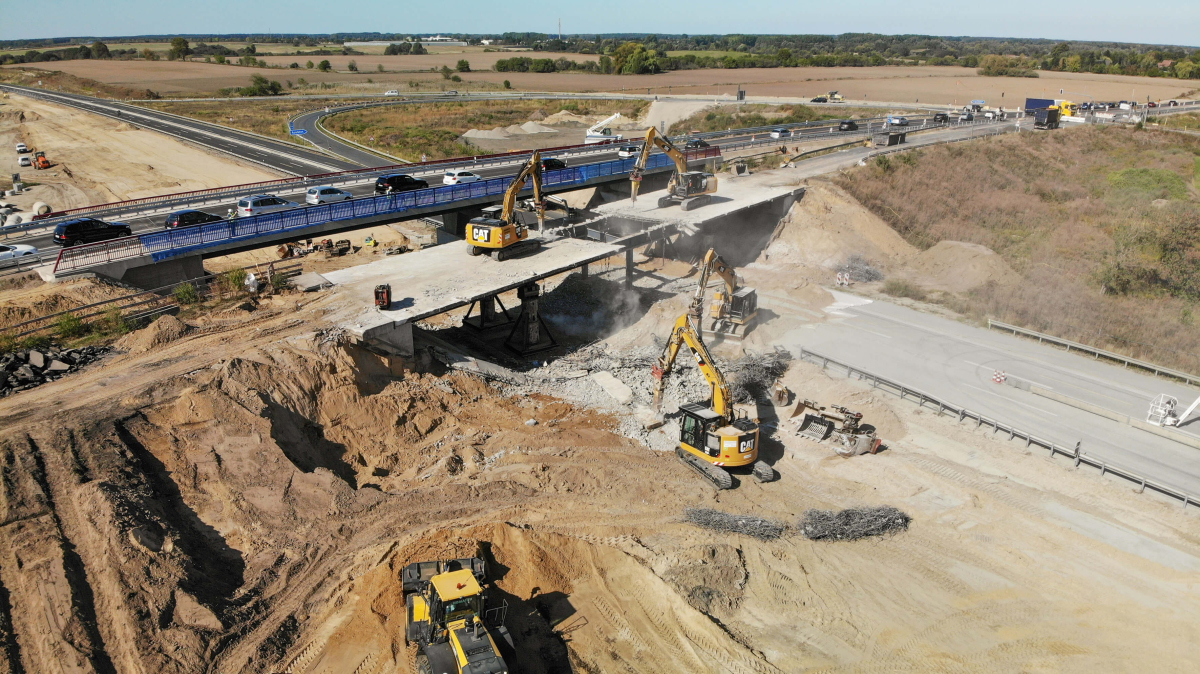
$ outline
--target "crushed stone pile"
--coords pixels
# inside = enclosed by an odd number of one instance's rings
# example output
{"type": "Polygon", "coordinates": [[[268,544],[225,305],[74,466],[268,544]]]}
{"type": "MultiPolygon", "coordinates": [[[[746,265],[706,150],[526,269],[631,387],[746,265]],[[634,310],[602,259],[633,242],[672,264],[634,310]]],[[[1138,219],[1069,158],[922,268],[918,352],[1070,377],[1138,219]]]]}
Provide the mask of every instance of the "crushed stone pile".
{"type": "Polygon", "coordinates": [[[874,266],[867,259],[862,256],[857,254],[853,254],[842,264],[837,267],[836,271],[840,273],[848,274],[852,281],[863,283],[878,281],[884,279],[884,274],[874,266]]]}
{"type": "Polygon", "coordinates": [[[703,508],[688,508],[685,512],[686,520],[699,526],[716,531],[748,535],[763,540],[771,540],[779,538],[786,530],[786,526],[782,522],[754,516],[730,514],[713,509],[703,508]]]}
{"type": "Polygon", "coordinates": [[[886,535],[907,530],[912,517],[892,506],[881,506],[870,508],[847,509],[840,511],[809,509],[804,515],[798,526],[806,537],[813,540],[831,539],[836,540],[857,540],[865,537],[886,535]]]}
{"type": "Polygon", "coordinates": [[[462,138],[474,138],[485,139],[502,140],[510,138],[511,134],[506,131],[506,129],[500,127],[496,127],[490,130],[471,129],[463,134],[462,138]]]}
{"type": "Polygon", "coordinates": [[[525,133],[533,134],[536,133],[556,133],[559,131],[551,127],[540,124],[534,121],[529,121],[519,126],[525,133]]]}
{"type": "Polygon", "coordinates": [[[57,347],[24,350],[3,354],[0,358],[0,396],[6,396],[56,380],[71,373],[100,358],[111,350],[107,347],[89,346],[78,349],[61,350],[57,347]]]}

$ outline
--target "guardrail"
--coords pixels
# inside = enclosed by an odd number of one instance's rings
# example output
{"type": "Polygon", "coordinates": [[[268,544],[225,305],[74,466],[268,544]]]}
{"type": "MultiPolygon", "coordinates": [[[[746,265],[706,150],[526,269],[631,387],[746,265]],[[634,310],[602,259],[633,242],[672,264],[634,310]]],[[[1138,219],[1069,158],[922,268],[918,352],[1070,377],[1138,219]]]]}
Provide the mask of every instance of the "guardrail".
{"type": "MultiPolygon", "coordinates": [[[[412,209],[438,206],[462,200],[503,195],[511,182],[511,175],[471,183],[359,198],[337,203],[312,206],[188,227],[158,231],[109,241],[66,248],[60,252],[54,268],[54,274],[71,273],[94,266],[150,255],[155,262],[219,245],[338,221],[401,213],[412,209]]],[[[600,177],[629,173],[636,160],[632,158],[544,172],[542,185],[549,187],[582,183],[600,177]]],[[[671,157],[661,153],[649,156],[646,168],[650,170],[675,166],[671,157]]],[[[688,153],[688,161],[718,157],[722,154],[719,146],[688,153]]]]}
{"type": "Polygon", "coordinates": [[[1159,376],[1165,376],[1177,379],[1189,384],[1200,385],[1200,376],[1194,375],[1133,358],[1117,353],[1105,350],[1051,335],[988,319],[988,328],[1003,330],[1015,334],[1037,339],[1040,343],[1049,343],[1064,347],[1069,353],[1072,349],[1092,355],[1097,360],[1102,357],[1112,361],[1123,363],[1126,368],[1131,365],[1153,373],[1159,376]]]}
{"type": "Polygon", "coordinates": [[[957,417],[959,423],[969,419],[976,421],[976,428],[991,427],[993,434],[1007,432],[1009,441],[1018,438],[1024,440],[1026,448],[1036,445],[1049,451],[1051,458],[1061,455],[1073,460],[1076,468],[1083,464],[1100,470],[1101,476],[1112,474],[1139,485],[1139,493],[1143,493],[1146,488],[1180,501],[1185,509],[1189,506],[1200,506],[1196,496],[1151,480],[1145,477],[1092,457],[1081,451],[1081,442],[1077,442],[1073,447],[1060,446],[1055,443],[964,408],[956,406],[913,388],[811,351],[801,348],[800,358],[821,364],[825,369],[832,365],[844,369],[849,377],[868,382],[875,388],[893,393],[904,399],[915,401],[921,407],[936,406],[939,417],[946,413],[957,417]]]}

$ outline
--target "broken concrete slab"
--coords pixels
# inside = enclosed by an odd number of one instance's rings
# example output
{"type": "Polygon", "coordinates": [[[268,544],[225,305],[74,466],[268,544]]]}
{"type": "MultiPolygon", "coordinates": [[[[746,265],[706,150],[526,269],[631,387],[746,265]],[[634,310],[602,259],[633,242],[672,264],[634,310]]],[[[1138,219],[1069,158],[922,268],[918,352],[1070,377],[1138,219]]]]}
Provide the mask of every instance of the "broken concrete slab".
{"type": "Polygon", "coordinates": [[[59,360],[53,360],[48,367],[46,371],[53,372],[62,372],[70,370],[71,366],[59,360]]]}
{"type": "Polygon", "coordinates": [[[39,351],[35,350],[31,350],[28,355],[28,361],[32,366],[40,369],[45,366],[45,356],[39,351]]]}
{"type": "Polygon", "coordinates": [[[331,287],[333,284],[322,275],[314,272],[307,272],[294,277],[290,281],[292,286],[304,292],[314,291],[319,289],[331,287]]]}
{"type": "Polygon", "coordinates": [[[593,373],[591,376],[592,380],[596,382],[607,394],[619,403],[623,405],[628,405],[633,399],[633,391],[629,386],[619,380],[608,371],[593,373]]]}

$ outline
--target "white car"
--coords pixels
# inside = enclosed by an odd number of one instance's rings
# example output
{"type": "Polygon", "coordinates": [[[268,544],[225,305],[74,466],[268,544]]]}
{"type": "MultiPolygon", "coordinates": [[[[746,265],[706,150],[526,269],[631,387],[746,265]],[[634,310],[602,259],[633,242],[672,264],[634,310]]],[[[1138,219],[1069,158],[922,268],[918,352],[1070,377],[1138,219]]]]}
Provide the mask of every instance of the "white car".
{"type": "Polygon", "coordinates": [[[889,116],[886,122],[890,125],[897,126],[909,126],[909,121],[906,117],[900,116],[889,116]]]}
{"type": "Polygon", "coordinates": [[[484,179],[482,177],[470,171],[458,169],[453,169],[445,172],[443,179],[443,185],[454,185],[470,183],[479,181],[484,179]]]}
{"type": "Polygon", "coordinates": [[[386,92],[383,94],[386,96],[399,96],[400,94],[398,90],[390,90],[386,92]]]}
{"type": "Polygon", "coordinates": [[[635,145],[630,145],[628,146],[622,146],[617,153],[619,158],[624,159],[638,157],[642,151],[642,147],[635,145]]]}
{"type": "Polygon", "coordinates": [[[37,254],[38,250],[35,246],[23,245],[4,244],[0,246],[0,260],[2,260],[37,254]]]}
{"type": "Polygon", "coordinates": [[[245,217],[289,209],[297,208],[301,205],[273,195],[255,195],[237,201],[237,217],[245,217]]]}
{"type": "Polygon", "coordinates": [[[773,129],[770,133],[770,137],[773,139],[787,138],[792,136],[792,132],[785,128],[779,128],[773,129]]]}
{"type": "Polygon", "coordinates": [[[18,160],[19,166],[26,167],[32,166],[32,162],[29,156],[20,156],[18,160]]]}
{"type": "Polygon", "coordinates": [[[25,143],[16,143],[16,152],[20,154],[21,153],[26,153],[30,151],[25,143]]]}
{"type": "Polygon", "coordinates": [[[305,198],[306,203],[314,205],[349,200],[353,198],[352,194],[346,191],[328,185],[326,186],[313,187],[307,190],[305,198]]]}

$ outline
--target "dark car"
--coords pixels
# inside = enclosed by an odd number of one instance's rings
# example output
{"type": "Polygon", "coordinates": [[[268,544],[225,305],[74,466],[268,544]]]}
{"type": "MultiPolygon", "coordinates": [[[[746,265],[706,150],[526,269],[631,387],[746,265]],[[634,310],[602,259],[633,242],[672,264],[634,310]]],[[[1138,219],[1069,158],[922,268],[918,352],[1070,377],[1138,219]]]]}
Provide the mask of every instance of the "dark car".
{"type": "Polygon", "coordinates": [[[567,168],[566,162],[557,158],[544,158],[542,161],[542,170],[545,171],[561,170],[567,168]]]}
{"type": "Polygon", "coordinates": [[[173,212],[168,215],[163,226],[167,228],[173,228],[184,227],[222,221],[223,219],[219,216],[196,210],[190,209],[173,212]]]}
{"type": "Polygon", "coordinates": [[[684,149],[687,150],[693,150],[704,149],[711,146],[705,141],[701,139],[694,139],[686,142],[684,149]]]}
{"type": "Polygon", "coordinates": [[[810,103],[828,103],[829,101],[828,97],[824,96],[818,96],[811,99],[810,103]]]}
{"type": "Polygon", "coordinates": [[[127,224],[117,222],[109,223],[89,218],[82,218],[61,223],[56,226],[52,239],[56,245],[68,247],[83,243],[90,243],[133,235],[131,229],[127,224]]]}
{"type": "Polygon", "coordinates": [[[933,123],[946,123],[949,121],[949,117],[947,113],[936,113],[933,117],[933,123]]]}
{"type": "Polygon", "coordinates": [[[375,185],[375,194],[383,194],[391,192],[400,192],[427,188],[429,186],[426,180],[415,178],[411,175],[401,174],[382,175],[377,179],[375,185]]]}
{"type": "Polygon", "coordinates": [[[846,120],[839,123],[839,131],[855,131],[859,128],[856,122],[850,120],[846,120]]]}

